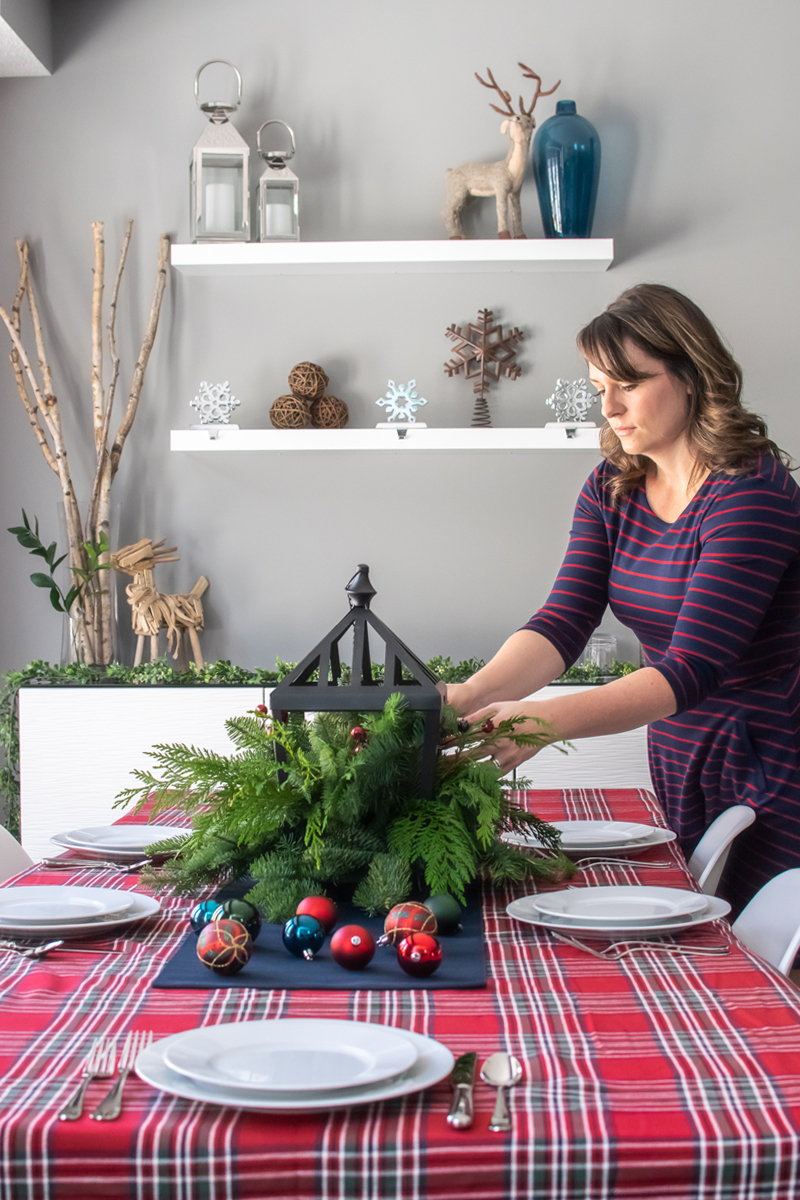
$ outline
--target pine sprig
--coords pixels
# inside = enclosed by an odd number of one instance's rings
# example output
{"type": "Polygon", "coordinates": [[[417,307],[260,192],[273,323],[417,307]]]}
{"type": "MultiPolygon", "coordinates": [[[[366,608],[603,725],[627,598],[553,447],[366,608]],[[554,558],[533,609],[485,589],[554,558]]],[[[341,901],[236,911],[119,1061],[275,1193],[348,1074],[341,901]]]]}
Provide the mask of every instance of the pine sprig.
{"type": "Polygon", "coordinates": [[[515,732],[515,721],[504,721],[487,734],[482,727],[458,731],[452,709],[444,713],[443,729],[455,730],[437,761],[434,794],[427,800],[420,796],[420,769],[425,720],[397,692],[376,713],[320,713],[312,724],[294,713],[286,723],[251,714],[225,723],[235,751],[228,756],[186,745],[158,745],[151,752],[154,768],[133,772],[138,785],[122,792],[120,802],[152,806],[153,813],[177,804],[192,814],[193,832],[163,869],[157,888],[186,896],[206,884],[248,877],[253,881],[249,895],[272,920],[285,920],[305,894],[322,892],[329,886],[355,887],[355,901],[371,913],[384,911],[409,895],[416,879],[432,893],[447,892],[464,902],[466,887],[482,873],[503,882],[537,875],[565,876],[571,866],[559,849],[559,833],[514,803],[489,756],[495,743],[503,738],[538,747],[553,740],[550,732],[515,732]],[[544,857],[535,857],[499,841],[502,831],[533,830],[542,842],[544,857]],[[365,731],[355,739],[350,732],[358,725],[365,731]]]}

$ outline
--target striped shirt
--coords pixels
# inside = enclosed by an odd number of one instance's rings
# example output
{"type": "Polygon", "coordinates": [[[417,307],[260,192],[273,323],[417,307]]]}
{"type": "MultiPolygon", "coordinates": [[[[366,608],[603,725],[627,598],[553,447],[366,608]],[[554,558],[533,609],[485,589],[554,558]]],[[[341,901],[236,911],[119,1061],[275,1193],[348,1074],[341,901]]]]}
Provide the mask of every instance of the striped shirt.
{"type": "MultiPolygon", "coordinates": [[[[664,675],[676,696],[677,714],[651,725],[649,735],[651,774],[667,818],[689,852],[718,811],[732,803],[748,803],[758,808],[760,820],[752,827],[754,844],[766,836],[755,832],[771,810],[793,844],[790,865],[800,865],[800,491],[788,471],[773,458],[764,455],[750,472],[738,475],[714,474],[706,480],[674,524],[663,521],[650,509],[643,487],[633,491],[615,510],[604,484],[617,469],[603,461],[590,476],[578,499],[567,553],[547,602],[525,626],[549,639],[569,665],[575,661],[609,605],[614,615],[640,638],[647,664],[664,675]]],[[[773,850],[764,859],[761,882],[776,872],[773,850]]]]}

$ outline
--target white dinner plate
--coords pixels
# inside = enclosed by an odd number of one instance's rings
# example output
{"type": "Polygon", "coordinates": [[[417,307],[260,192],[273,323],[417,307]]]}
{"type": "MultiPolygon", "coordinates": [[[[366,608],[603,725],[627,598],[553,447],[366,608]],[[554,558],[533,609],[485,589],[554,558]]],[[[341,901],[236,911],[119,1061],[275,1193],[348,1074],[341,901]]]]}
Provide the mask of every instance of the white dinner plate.
{"type": "Polygon", "coordinates": [[[0,928],[60,924],[84,923],[118,916],[128,911],[133,905],[133,893],[117,889],[97,887],[62,885],[40,885],[0,888],[0,928]]]}
{"type": "Polygon", "coordinates": [[[606,885],[562,890],[536,896],[533,900],[534,907],[545,916],[557,916],[566,920],[608,924],[620,920],[646,926],[704,912],[708,905],[708,897],[702,893],[682,889],[640,885],[606,885]]]}
{"type": "Polygon", "coordinates": [[[610,920],[606,923],[572,920],[557,916],[543,913],[534,905],[539,896],[527,896],[511,902],[506,909],[507,914],[513,918],[540,928],[575,934],[580,933],[585,936],[605,937],[622,933],[634,933],[643,938],[658,934],[675,933],[725,917],[730,911],[730,904],[716,897],[706,897],[706,907],[704,911],[650,924],[643,928],[642,923],[619,920],[610,920]]]}
{"type": "MultiPolygon", "coordinates": [[[[155,1041],[139,1054],[136,1060],[135,1069],[140,1078],[157,1089],[185,1098],[233,1108],[283,1112],[298,1111],[328,1111],[360,1104],[371,1103],[411,1094],[434,1085],[450,1074],[456,1061],[449,1049],[432,1039],[404,1030],[392,1030],[410,1043],[418,1055],[410,1067],[400,1075],[388,1080],[344,1089],[301,1093],[283,1092],[259,1092],[238,1088],[217,1086],[182,1075],[166,1066],[165,1056],[173,1042],[185,1035],[177,1034],[155,1041]]],[[[251,1027],[257,1022],[247,1022],[251,1027]]]]}
{"type": "Polygon", "coordinates": [[[104,937],[107,931],[154,915],[160,911],[161,906],[158,900],[136,892],[129,892],[133,902],[128,910],[115,916],[106,918],[96,918],[90,921],[62,922],[57,920],[30,924],[15,921],[14,925],[0,926],[7,932],[12,929],[15,934],[23,934],[28,937],[56,936],[66,938],[92,934],[104,937]]]}
{"type": "Polygon", "coordinates": [[[258,1091],[304,1092],[356,1087],[391,1078],[408,1069],[417,1057],[416,1048],[392,1028],[373,1023],[330,1019],[277,1019],[268,1021],[237,1022],[206,1026],[185,1032],[164,1051],[164,1061],[170,1069],[195,1080],[219,1086],[258,1091]]]}
{"type": "Polygon", "coordinates": [[[184,827],[153,824],[119,825],[89,827],[67,831],[51,837],[53,843],[66,848],[82,851],[85,855],[131,861],[148,853],[151,845],[183,835],[188,837],[191,831],[184,827]]]}
{"type": "MultiPolygon", "coordinates": [[[[605,826],[607,833],[604,838],[599,837],[581,842],[578,834],[565,836],[564,831],[573,826],[588,823],[582,822],[549,822],[556,828],[562,831],[562,849],[570,856],[581,854],[596,854],[610,852],[617,854],[633,854],[674,841],[678,835],[673,831],[659,827],[642,825],[638,828],[648,831],[635,839],[628,835],[618,838],[613,833],[613,822],[601,822],[591,823],[605,826]]],[[[544,844],[531,832],[510,832],[502,834],[502,839],[511,844],[534,849],[545,849],[544,844]]],[[[630,829],[629,823],[623,827],[630,829]]]]}

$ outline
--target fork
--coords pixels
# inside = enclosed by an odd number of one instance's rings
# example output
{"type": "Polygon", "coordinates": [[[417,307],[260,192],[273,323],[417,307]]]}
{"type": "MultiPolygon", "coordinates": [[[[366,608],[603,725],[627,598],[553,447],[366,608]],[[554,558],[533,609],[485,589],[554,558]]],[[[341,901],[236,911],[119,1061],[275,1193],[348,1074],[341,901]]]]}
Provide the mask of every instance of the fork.
{"type": "Polygon", "coordinates": [[[37,959],[42,958],[51,951],[63,946],[63,939],[48,942],[36,945],[25,944],[2,938],[0,942],[0,952],[10,951],[29,959],[37,959]]]}
{"type": "Polygon", "coordinates": [[[90,1115],[93,1120],[112,1120],[117,1118],[121,1111],[123,1090],[129,1074],[140,1051],[146,1048],[152,1041],[153,1036],[152,1031],[137,1030],[128,1032],[119,1061],[119,1075],[114,1085],[90,1115]]]}
{"type": "Polygon", "coordinates": [[[636,867],[643,869],[664,869],[678,866],[673,862],[655,861],[657,862],[641,861],[635,859],[613,858],[595,856],[580,859],[577,867],[577,871],[588,869],[593,869],[597,866],[608,867],[606,866],[636,867]]]}
{"type": "Polygon", "coordinates": [[[604,961],[616,961],[628,954],[645,949],[654,950],[661,953],[684,954],[695,954],[709,956],[721,956],[730,953],[730,946],[692,946],[684,944],[628,939],[612,942],[604,950],[598,950],[575,938],[567,936],[550,929],[548,932],[557,940],[570,945],[604,961]],[[625,947],[621,951],[618,947],[625,947]]]}
{"type": "Polygon", "coordinates": [[[149,858],[133,863],[118,863],[107,861],[60,858],[53,859],[44,857],[39,865],[46,869],[75,870],[85,871],[90,870],[115,870],[121,873],[138,873],[146,866],[151,865],[149,858]]]}
{"type": "Polygon", "coordinates": [[[95,1039],[86,1057],[83,1070],[83,1079],[70,1101],[59,1114],[59,1120],[74,1121],[81,1117],[85,1092],[91,1079],[108,1077],[113,1074],[116,1055],[116,1040],[100,1037],[95,1039]]]}

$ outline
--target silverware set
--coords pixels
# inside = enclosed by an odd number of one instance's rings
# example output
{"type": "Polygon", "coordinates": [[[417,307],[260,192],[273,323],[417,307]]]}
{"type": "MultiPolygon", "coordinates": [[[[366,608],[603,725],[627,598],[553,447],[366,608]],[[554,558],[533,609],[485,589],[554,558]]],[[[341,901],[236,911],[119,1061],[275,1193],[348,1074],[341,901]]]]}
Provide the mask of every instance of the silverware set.
{"type": "Polygon", "coordinates": [[[580,858],[577,867],[577,871],[592,870],[598,867],[606,868],[617,867],[647,869],[666,869],[675,867],[676,863],[662,860],[653,862],[647,861],[639,861],[623,858],[593,856],[593,857],[580,858]]]}
{"type": "Polygon", "coordinates": [[[139,873],[145,866],[151,865],[150,860],[146,859],[133,863],[119,863],[94,859],[64,858],[46,858],[41,860],[41,866],[46,869],[75,870],[99,870],[103,871],[112,870],[125,874],[139,873]]]}
{"type": "MultiPolygon", "coordinates": [[[[506,1101],[506,1090],[512,1088],[522,1079],[523,1071],[522,1065],[516,1057],[505,1052],[497,1052],[485,1060],[480,1072],[481,1080],[497,1090],[497,1101],[488,1127],[491,1132],[504,1132],[513,1128],[513,1122],[506,1101]]],[[[473,1124],[473,1100],[472,1095],[475,1079],[477,1053],[472,1052],[459,1056],[450,1077],[453,1090],[453,1098],[446,1122],[456,1129],[467,1129],[473,1124]]]]}
{"type": "Polygon", "coordinates": [[[614,940],[607,946],[601,949],[597,949],[574,937],[563,934],[551,929],[547,931],[557,940],[581,950],[597,958],[609,961],[616,961],[627,955],[645,950],[668,954],[684,954],[717,957],[730,954],[730,946],[694,946],[684,943],[674,943],[661,940],[651,940],[631,938],[614,940]]]}
{"type": "Polygon", "coordinates": [[[36,945],[7,939],[0,939],[0,951],[8,951],[16,953],[22,957],[30,959],[41,959],[53,950],[61,948],[64,944],[63,939],[55,940],[36,945]]]}
{"type": "Polygon", "coordinates": [[[117,1043],[115,1038],[99,1037],[95,1039],[87,1054],[83,1067],[81,1083],[68,1103],[59,1114],[60,1121],[74,1121],[81,1118],[83,1111],[84,1097],[88,1086],[93,1080],[113,1077],[116,1065],[118,1076],[113,1086],[90,1115],[94,1120],[113,1120],[120,1116],[122,1104],[123,1090],[138,1053],[152,1042],[153,1035],[151,1031],[138,1030],[128,1032],[117,1066],[116,1051],[117,1043]]]}

